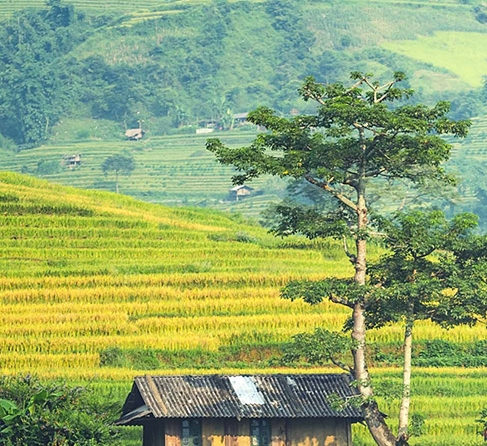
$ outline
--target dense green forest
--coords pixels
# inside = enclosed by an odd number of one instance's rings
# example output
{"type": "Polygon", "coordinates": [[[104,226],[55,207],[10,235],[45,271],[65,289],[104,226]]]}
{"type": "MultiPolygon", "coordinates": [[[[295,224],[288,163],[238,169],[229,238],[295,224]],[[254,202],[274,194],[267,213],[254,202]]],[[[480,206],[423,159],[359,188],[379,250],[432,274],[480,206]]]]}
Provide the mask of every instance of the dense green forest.
{"type": "Polygon", "coordinates": [[[114,11],[93,14],[66,1],[48,0],[43,8],[18,10],[13,16],[7,17],[1,30],[0,62],[1,84],[0,133],[20,147],[31,147],[49,139],[56,124],[66,118],[107,119],[133,128],[141,119],[153,134],[167,133],[170,129],[216,120],[222,127],[229,126],[229,116],[266,104],[285,114],[304,110],[298,99],[297,89],[305,75],[312,75],[324,82],[345,79],[351,69],[371,70],[378,76],[400,69],[410,74],[412,87],[417,90],[416,100],[429,102],[439,98],[452,100],[454,117],[476,116],[480,113],[485,94],[477,73],[461,74],[408,55],[406,44],[399,49],[388,49],[387,43],[409,40],[439,32],[468,33],[470,39],[481,40],[487,29],[483,6],[464,1],[460,3],[398,2],[387,3],[331,2],[280,0],[261,2],[214,0],[199,5],[187,2],[165,3],[154,11],[123,13],[114,11]]]}
{"type": "MultiPolygon", "coordinates": [[[[430,104],[439,100],[448,100],[452,102],[451,118],[482,117],[486,112],[487,89],[483,83],[487,68],[485,53],[487,34],[487,9],[482,2],[474,0],[415,1],[326,1],[306,0],[229,1],[225,0],[159,2],[150,0],[132,6],[120,0],[101,3],[70,0],[38,0],[25,4],[0,1],[0,104],[0,148],[4,159],[9,159],[9,169],[42,176],[55,174],[60,165],[37,148],[28,164],[17,156],[43,144],[58,146],[57,159],[67,153],[62,144],[75,142],[120,141],[126,129],[143,125],[148,142],[142,150],[156,150],[157,138],[166,135],[194,133],[196,128],[211,125],[223,130],[233,129],[233,114],[248,112],[260,105],[267,105],[285,116],[313,111],[311,105],[300,100],[297,91],[305,76],[312,75],[320,82],[346,81],[351,70],[373,72],[379,80],[399,69],[407,73],[409,86],[415,90],[414,101],[430,104]]],[[[483,145],[485,135],[482,118],[475,121],[470,139],[458,145],[450,165],[463,181],[457,194],[448,190],[440,206],[454,210],[472,210],[484,216],[487,193],[478,179],[485,176],[483,145]]],[[[148,190],[137,186],[124,193],[156,201],[195,204],[208,201],[206,196],[168,197],[170,190],[148,190]]],[[[100,155],[90,175],[99,175],[91,184],[81,181],[83,187],[108,188],[99,167],[106,156],[119,152],[116,143],[110,143],[113,152],[96,149],[100,155]]],[[[226,184],[221,190],[219,201],[227,191],[226,184]]],[[[132,178],[140,174],[140,163],[132,178]]]]}

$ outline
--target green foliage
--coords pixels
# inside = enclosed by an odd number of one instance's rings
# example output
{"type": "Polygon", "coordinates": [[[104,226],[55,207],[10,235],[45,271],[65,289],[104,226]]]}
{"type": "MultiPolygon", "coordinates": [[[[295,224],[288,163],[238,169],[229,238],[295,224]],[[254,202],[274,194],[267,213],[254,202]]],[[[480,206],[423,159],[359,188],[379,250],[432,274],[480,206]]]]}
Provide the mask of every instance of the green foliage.
{"type": "Polygon", "coordinates": [[[116,192],[119,193],[119,175],[130,176],[136,167],[135,161],[132,155],[128,154],[127,155],[121,154],[115,154],[107,157],[103,162],[101,166],[102,171],[106,175],[110,172],[115,172],[115,180],[116,192]]]}
{"type": "Polygon", "coordinates": [[[478,5],[474,8],[476,20],[481,23],[483,24],[487,24],[487,8],[482,4],[483,5],[478,5]]]}
{"type": "Polygon", "coordinates": [[[485,408],[480,412],[479,417],[476,421],[478,423],[480,423],[481,434],[484,435],[485,435],[485,431],[487,430],[487,408],[485,408]]]}
{"type": "Polygon", "coordinates": [[[385,243],[392,252],[385,255],[369,268],[370,282],[373,290],[367,298],[368,325],[376,327],[405,318],[410,321],[421,319],[430,319],[444,326],[449,327],[459,324],[473,324],[487,313],[487,298],[484,273],[486,257],[479,248],[486,243],[486,239],[473,236],[472,232],[477,223],[476,217],[470,214],[458,215],[449,222],[442,212],[436,211],[428,213],[415,212],[397,215],[394,220],[384,221],[379,225],[385,234],[385,243]]]}
{"type": "Polygon", "coordinates": [[[77,89],[69,85],[68,79],[75,75],[76,62],[67,56],[71,50],[85,38],[82,33],[87,30],[82,17],[74,13],[72,7],[52,3],[47,10],[20,12],[14,20],[1,28],[0,39],[0,72],[2,76],[0,95],[0,133],[25,147],[31,147],[47,139],[51,127],[70,106],[76,97],[77,89]]]}
{"type": "Polygon", "coordinates": [[[424,432],[426,423],[424,418],[423,415],[417,413],[413,413],[411,417],[411,420],[409,428],[409,434],[412,436],[421,436],[424,432]]]}
{"type": "Polygon", "coordinates": [[[135,162],[133,157],[129,155],[117,154],[109,156],[105,159],[101,166],[102,171],[106,174],[112,171],[118,174],[126,175],[130,175],[135,168],[135,162]]]}
{"type": "Polygon", "coordinates": [[[313,333],[301,333],[292,337],[292,341],[283,347],[283,356],[282,360],[284,364],[295,363],[301,361],[306,361],[312,364],[322,365],[331,362],[336,365],[345,370],[350,371],[351,367],[346,364],[346,358],[354,344],[348,336],[321,328],[317,328],[313,333]]]}
{"type": "Polygon", "coordinates": [[[35,446],[59,444],[77,446],[90,446],[116,444],[117,439],[110,425],[115,415],[114,408],[109,406],[103,407],[92,403],[86,389],[78,387],[69,387],[63,384],[45,384],[30,375],[23,377],[3,377],[0,381],[0,445],[11,446],[24,445],[35,446]]]}
{"type": "Polygon", "coordinates": [[[153,350],[146,350],[137,349],[123,350],[118,347],[110,347],[100,351],[100,366],[105,367],[125,368],[143,370],[153,370],[161,367],[161,364],[153,350]]]}
{"type": "Polygon", "coordinates": [[[266,226],[270,227],[270,232],[278,236],[284,237],[298,234],[303,235],[310,239],[332,237],[339,237],[349,233],[347,224],[352,220],[348,209],[342,206],[338,206],[336,210],[329,212],[325,215],[315,206],[300,204],[287,198],[280,203],[270,206],[264,216],[264,222],[266,226]]]}
{"type": "MultiPolygon", "coordinates": [[[[442,10],[425,1],[419,9],[401,1],[367,5],[366,9],[347,2],[343,4],[275,0],[264,2],[171,2],[163,4],[148,0],[137,6],[148,10],[134,10],[133,5],[119,1],[108,6],[111,16],[102,8],[82,1],[40,3],[30,5],[45,8],[20,11],[2,26],[0,68],[2,98],[0,132],[25,148],[40,144],[52,135],[52,126],[66,117],[106,119],[132,126],[142,117],[153,135],[194,129],[202,119],[216,123],[225,128],[232,128],[233,113],[246,111],[266,102],[285,116],[301,106],[296,91],[306,72],[327,79],[343,79],[351,68],[358,65],[365,70],[371,68],[386,74],[392,66],[407,67],[410,72],[419,71],[414,80],[428,102],[446,82],[434,82],[436,76],[441,75],[453,82],[451,75],[431,66],[380,48],[380,42],[415,38],[419,35],[431,35],[437,30],[459,31],[472,30],[483,32],[482,25],[476,21],[470,8],[446,7],[442,10]],[[344,46],[354,51],[343,52],[344,46]]],[[[472,104],[481,103],[473,96],[462,104],[462,110],[472,109],[472,104]]]]}
{"type": "Polygon", "coordinates": [[[249,114],[248,121],[267,129],[268,133],[259,135],[250,146],[238,149],[228,149],[217,139],[208,139],[207,148],[214,153],[221,163],[233,165],[240,173],[233,177],[234,183],[241,184],[265,173],[283,177],[305,178],[308,182],[328,191],[340,201],[355,189],[359,177],[374,179],[383,176],[407,179],[421,183],[426,177],[448,179],[439,165],[449,157],[450,147],[437,135],[446,133],[465,137],[469,122],[454,122],[446,118],[449,108],[448,104],[441,102],[434,107],[405,105],[389,110],[385,103],[411,95],[410,90],[397,88],[394,83],[402,81],[402,74],[397,73],[394,80],[385,91],[379,93],[378,84],[371,85],[369,79],[359,73],[351,73],[354,79],[360,78],[352,89],[347,89],[341,84],[332,84],[325,87],[308,77],[300,91],[304,100],[311,99],[318,102],[319,108],[317,115],[304,115],[289,119],[278,117],[276,112],[263,106],[249,114]],[[361,162],[366,162],[367,167],[360,172],[361,162]],[[344,193],[338,192],[337,185],[344,187],[344,193]]]}
{"type": "Polygon", "coordinates": [[[427,367],[450,367],[454,366],[467,367],[487,367],[487,345],[485,340],[478,341],[471,345],[467,345],[463,346],[439,339],[435,340],[426,341],[425,346],[421,348],[418,355],[413,359],[413,363],[418,366],[427,367]]]}
{"type": "Polygon", "coordinates": [[[145,370],[168,369],[173,370],[186,368],[195,369],[204,369],[228,367],[241,369],[250,367],[264,368],[276,362],[280,352],[278,346],[269,341],[267,337],[254,332],[254,336],[236,335],[228,340],[228,345],[222,345],[217,351],[208,351],[198,348],[189,350],[141,349],[122,349],[118,347],[106,348],[100,352],[100,366],[107,367],[137,370],[145,370]]]}
{"type": "Polygon", "coordinates": [[[60,161],[52,160],[42,160],[37,163],[36,174],[40,176],[45,175],[55,174],[59,172],[61,170],[61,166],[59,162],[60,161]]]}

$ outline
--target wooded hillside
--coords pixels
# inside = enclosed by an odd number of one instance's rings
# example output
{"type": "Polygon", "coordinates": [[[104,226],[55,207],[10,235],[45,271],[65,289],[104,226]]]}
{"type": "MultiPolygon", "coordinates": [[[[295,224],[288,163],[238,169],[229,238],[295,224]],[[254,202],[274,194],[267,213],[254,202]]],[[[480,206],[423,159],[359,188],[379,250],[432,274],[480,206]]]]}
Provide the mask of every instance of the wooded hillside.
{"type": "MultiPolygon", "coordinates": [[[[9,140],[21,147],[31,147],[51,138],[57,131],[56,124],[67,119],[106,119],[114,122],[114,129],[138,126],[138,120],[153,135],[215,123],[219,127],[230,128],[232,114],[246,112],[264,103],[286,114],[304,110],[295,90],[306,75],[313,75],[323,82],[345,79],[351,69],[371,71],[380,77],[399,69],[409,74],[411,86],[417,90],[416,100],[429,102],[440,98],[453,100],[455,114],[463,117],[481,114],[482,78],[487,69],[481,62],[482,44],[487,32],[485,6],[472,0],[433,2],[380,1],[374,2],[349,1],[343,2],[272,0],[262,2],[217,0],[202,2],[138,2],[136,8],[121,1],[100,2],[48,0],[28,3],[39,8],[19,9],[24,3],[0,1],[4,22],[0,35],[0,101],[0,132],[3,136],[2,146],[9,146],[9,140]],[[435,39],[448,45],[446,54],[427,55],[435,39]],[[465,54],[465,46],[470,49],[470,64],[451,63],[456,54],[465,54]]],[[[90,125],[80,123],[78,136],[90,135],[90,125]]]]}

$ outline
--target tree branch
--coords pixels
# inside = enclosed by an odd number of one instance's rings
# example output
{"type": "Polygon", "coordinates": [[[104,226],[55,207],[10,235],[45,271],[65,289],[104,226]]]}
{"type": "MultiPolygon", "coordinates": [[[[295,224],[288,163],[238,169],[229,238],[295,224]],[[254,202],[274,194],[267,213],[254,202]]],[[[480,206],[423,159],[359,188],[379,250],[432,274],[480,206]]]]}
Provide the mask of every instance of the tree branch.
{"type": "Polygon", "coordinates": [[[349,373],[352,374],[353,370],[353,368],[344,363],[340,361],[335,359],[334,357],[330,356],[329,360],[336,366],[349,373]]]}
{"type": "Polygon", "coordinates": [[[346,306],[350,308],[354,308],[354,304],[352,303],[347,299],[343,297],[340,297],[334,294],[332,294],[329,296],[329,300],[334,303],[340,304],[346,306]]]}
{"type": "Polygon", "coordinates": [[[337,191],[326,182],[317,180],[318,179],[313,178],[310,174],[306,174],[305,177],[306,181],[325,190],[348,207],[357,212],[358,209],[356,204],[351,200],[341,193],[337,191]]]}

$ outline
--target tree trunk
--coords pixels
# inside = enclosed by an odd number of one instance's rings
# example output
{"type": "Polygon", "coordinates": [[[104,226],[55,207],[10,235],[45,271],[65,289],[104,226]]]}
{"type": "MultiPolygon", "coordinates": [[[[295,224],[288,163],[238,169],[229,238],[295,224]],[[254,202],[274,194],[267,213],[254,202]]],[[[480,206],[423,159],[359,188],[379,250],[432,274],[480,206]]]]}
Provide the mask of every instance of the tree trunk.
{"type": "Polygon", "coordinates": [[[399,415],[399,419],[398,438],[400,439],[407,440],[409,436],[408,434],[410,399],[411,376],[412,340],[413,318],[409,317],[406,322],[405,333],[403,345],[404,349],[403,383],[403,392],[399,415]]]}
{"type": "Polygon", "coordinates": [[[115,175],[116,187],[116,192],[118,195],[119,191],[119,180],[118,182],[119,176],[118,171],[115,171],[115,175]]]}
{"type": "MultiPolygon", "coordinates": [[[[352,339],[356,342],[353,349],[354,369],[355,379],[357,382],[357,388],[364,401],[362,408],[365,421],[372,436],[378,446],[396,446],[400,445],[407,446],[407,443],[399,442],[388,426],[374,399],[374,395],[366,360],[366,327],[364,302],[358,302],[354,304],[353,317],[353,324],[352,339]]],[[[354,281],[360,285],[365,285],[366,281],[366,236],[365,232],[367,227],[367,210],[365,198],[365,186],[363,181],[358,183],[357,192],[357,220],[358,232],[356,240],[356,255],[354,281]]]]}

